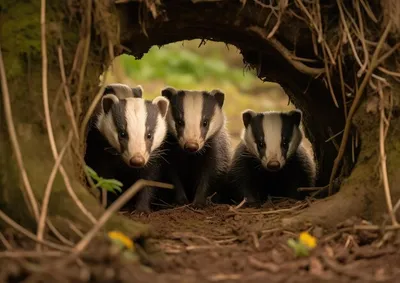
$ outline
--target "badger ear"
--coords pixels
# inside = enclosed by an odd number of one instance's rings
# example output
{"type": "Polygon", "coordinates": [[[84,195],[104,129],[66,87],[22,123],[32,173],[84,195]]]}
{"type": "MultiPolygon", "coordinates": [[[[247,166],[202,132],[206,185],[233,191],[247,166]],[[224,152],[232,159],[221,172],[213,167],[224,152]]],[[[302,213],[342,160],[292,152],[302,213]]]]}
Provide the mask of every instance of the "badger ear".
{"type": "Polygon", "coordinates": [[[153,104],[157,106],[159,110],[162,117],[165,118],[167,114],[169,105],[169,100],[166,98],[162,96],[157,96],[159,97],[154,98],[152,102],[153,104]]]}
{"type": "Polygon", "coordinates": [[[224,103],[224,99],[225,95],[222,91],[215,89],[210,92],[210,94],[214,96],[220,108],[222,108],[222,107],[224,103]]]}
{"type": "Polygon", "coordinates": [[[136,87],[131,88],[133,97],[136,98],[142,98],[143,94],[143,87],[141,85],[137,85],[136,87]]]}
{"type": "Polygon", "coordinates": [[[106,94],[106,95],[102,97],[101,104],[102,104],[102,108],[105,114],[107,114],[110,110],[113,104],[115,104],[119,102],[119,100],[117,96],[113,94],[106,94]]]}
{"type": "Polygon", "coordinates": [[[256,116],[257,113],[254,111],[250,109],[248,109],[242,112],[242,117],[243,123],[245,127],[246,128],[247,128],[251,121],[254,116],[256,116]]]}
{"type": "Polygon", "coordinates": [[[170,100],[172,96],[177,94],[177,90],[171,87],[167,87],[167,88],[162,89],[161,93],[163,97],[165,97],[169,100],[170,100]]]}
{"type": "Polygon", "coordinates": [[[288,113],[290,117],[291,117],[293,122],[297,127],[299,126],[302,119],[302,111],[297,109],[295,110],[293,110],[288,113]]]}
{"type": "Polygon", "coordinates": [[[109,94],[115,94],[115,92],[114,88],[110,85],[109,85],[105,87],[103,94],[103,96],[109,94]]]}

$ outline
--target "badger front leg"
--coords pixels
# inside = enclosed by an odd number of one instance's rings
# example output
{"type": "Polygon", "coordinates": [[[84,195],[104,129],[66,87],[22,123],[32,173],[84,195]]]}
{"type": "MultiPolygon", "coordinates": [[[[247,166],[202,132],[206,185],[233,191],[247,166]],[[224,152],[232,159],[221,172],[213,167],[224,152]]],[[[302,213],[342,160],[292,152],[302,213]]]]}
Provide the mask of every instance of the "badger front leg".
{"type": "Polygon", "coordinates": [[[208,191],[211,175],[209,172],[204,172],[199,178],[196,188],[193,204],[194,207],[201,208],[205,206],[206,204],[207,193],[208,191]]]}
{"type": "Polygon", "coordinates": [[[172,182],[174,186],[175,194],[175,202],[179,205],[184,205],[189,203],[189,202],[186,195],[185,190],[179,177],[176,172],[171,170],[170,173],[170,177],[172,182]]]}
{"type": "Polygon", "coordinates": [[[151,187],[144,187],[140,193],[139,194],[136,203],[135,211],[138,212],[150,213],[151,211],[150,207],[152,196],[152,192],[153,188],[151,187]]]}

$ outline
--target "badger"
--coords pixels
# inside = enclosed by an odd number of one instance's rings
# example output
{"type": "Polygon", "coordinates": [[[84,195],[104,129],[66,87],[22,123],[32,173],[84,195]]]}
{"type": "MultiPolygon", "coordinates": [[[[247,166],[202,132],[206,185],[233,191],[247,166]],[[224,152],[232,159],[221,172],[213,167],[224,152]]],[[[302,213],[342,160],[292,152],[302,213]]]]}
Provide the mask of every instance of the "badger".
{"type": "Polygon", "coordinates": [[[315,162],[311,152],[304,147],[303,140],[303,135],[300,129],[300,125],[302,118],[302,112],[298,109],[287,112],[274,112],[276,111],[258,113],[249,109],[242,112],[242,119],[244,126],[241,136],[241,141],[234,152],[232,163],[229,174],[229,178],[233,189],[237,196],[246,197],[248,204],[260,204],[267,200],[268,196],[284,197],[296,199],[303,199],[307,194],[296,191],[300,187],[310,187],[315,185],[317,171],[315,162]]]}
{"type": "MultiPolygon", "coordinates": [[[[99,176],[109,179],[116,179],[123,183],[123,191],[128,188],[139,179],[158,180],[162,158],[160,149],[167,133],[166,115],[168,110],[169,101],[160,95],[151,101],[142,99],[142,90],[140,86],[133,88],[123,85],[114,85],[107,86],[101,100],[93,116],[87,136],[87,148],[85,156],[85,163],[97,172],[99,176]]],[[[138,212],[150,212],[150,205],[152,193],[152,188],[145,188],[128,204],[133,204],[138,212]]],[[[108,205],[116,199],[116,195],[108,192],[108,205]]]]}
{"type": "Polygon", "coordinates": [[[180,205],[191,203],[196,207],[205,207],[207,196],[222,183],[229,167],[230,157],[230,140],[226,128],[226,118],[222,109],[224,102],[225,94],[219,90],[206,91],[186,90],[180,90],[169,87],[162,90],[162,96],[167,98],[170,102],[167,116],[168,132],[165,145],[167,150],[166,159],[169,163],[167,173],[169,182],[173,183],[175,190],[175,202],[180,205]]]}

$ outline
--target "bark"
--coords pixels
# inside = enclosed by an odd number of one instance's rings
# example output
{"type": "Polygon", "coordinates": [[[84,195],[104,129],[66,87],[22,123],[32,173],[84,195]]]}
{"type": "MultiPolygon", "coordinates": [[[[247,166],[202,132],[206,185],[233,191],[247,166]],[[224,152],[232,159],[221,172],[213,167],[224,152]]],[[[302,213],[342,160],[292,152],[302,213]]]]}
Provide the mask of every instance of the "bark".
{"type": "MultiPolygon", "coordinates": [[[[42,91],[42,68],[40,48],[40,26],[38,22],[40,15],[40,1],[23,3],[8,1],[0,6],[0,8],[7,11],[2,22],[1,46],[6,70],[14,122],[25,167],[33,190],[40,207],[47,182],[54,163],[54,159],[51,151],[44,117],[42,91]],[[8,36],[14,32],[14,37],[8,36]],[[18,34],[18,41],[14,38],[18,34]]],[[[52,124],[59,152],[66,141],[67,134],[71,127],[70,121],[65,111],[63,93],[58,93],[61,83],[60,69],[57,53],[57,47],[62,42],[65,70],[68,77],[72,66],[76,48],[80,39],[80,21],[65,5],[64,1],[47,1],[47,28],[48,82],[50,111],[52,115],[52,124]]],[[[0,153],[0,208],[18,223],[36,232],[36,223],[24,203],[23,186],[6,126],[3,106],[1,102],[0,153]]],[[[64,181],[59,172],[54,183],[49,208],[49,217],[58,230],[65,236],[73,239],[78,237],[69,227],[71,222],[83,232],[92,227],[92,222],[80,211],[67,192],[64,181]]],[[[108,49],[101,48],[101,37],[94,33],[97,27],[94,23],[88,55],[87,66],[82,87],[82,105],[85,110],[98,90],[99,77],[109,60],[105,55],[108,49]]],[[[104,212],[99,203],[82,184],[75,151],[70,148],[65,155],[62,164],[67,172],[73,189],[79,198],[96,219],[104,212]]],[[[129,220],[116,214],[108,223],[106,229],[118,229],[134,237],[146,236],[149,231],[147,226],[129,220]]],[[[80,67],[81,60],[78,64],[78,71],[69,87],[71,95],[76,93],[78,85],[80,67]]],[[[75,96],[72,101],[76,102],[75,96]]],[[[82,49],[79,54],[83,54],[82,49]]]]}

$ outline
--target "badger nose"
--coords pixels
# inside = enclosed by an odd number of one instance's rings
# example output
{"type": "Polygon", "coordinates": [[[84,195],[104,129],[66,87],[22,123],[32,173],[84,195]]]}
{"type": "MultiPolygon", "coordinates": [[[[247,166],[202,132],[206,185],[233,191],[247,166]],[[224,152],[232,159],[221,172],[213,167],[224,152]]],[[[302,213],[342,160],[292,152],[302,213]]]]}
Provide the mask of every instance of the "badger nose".
{"type": "Polygon", "coordinates": [[[267,169],[271,170],[272,171],[276,171],[280,169],[280,163],[277,161],[271,161],[267,163],[267,169]]]}
{"type": "Polygon", "coordinates": [[[199,144],[196,142],[186,142],[184,146],[184,149],[189,152],[196,152],[199,148],[199,144]]]}
{"type": "Polygon", "coordinates": [[[145,164],[145,159],[140,155],[136,155],[132,157],[129,162],[132,167],[143,167],[145,164]]]}

